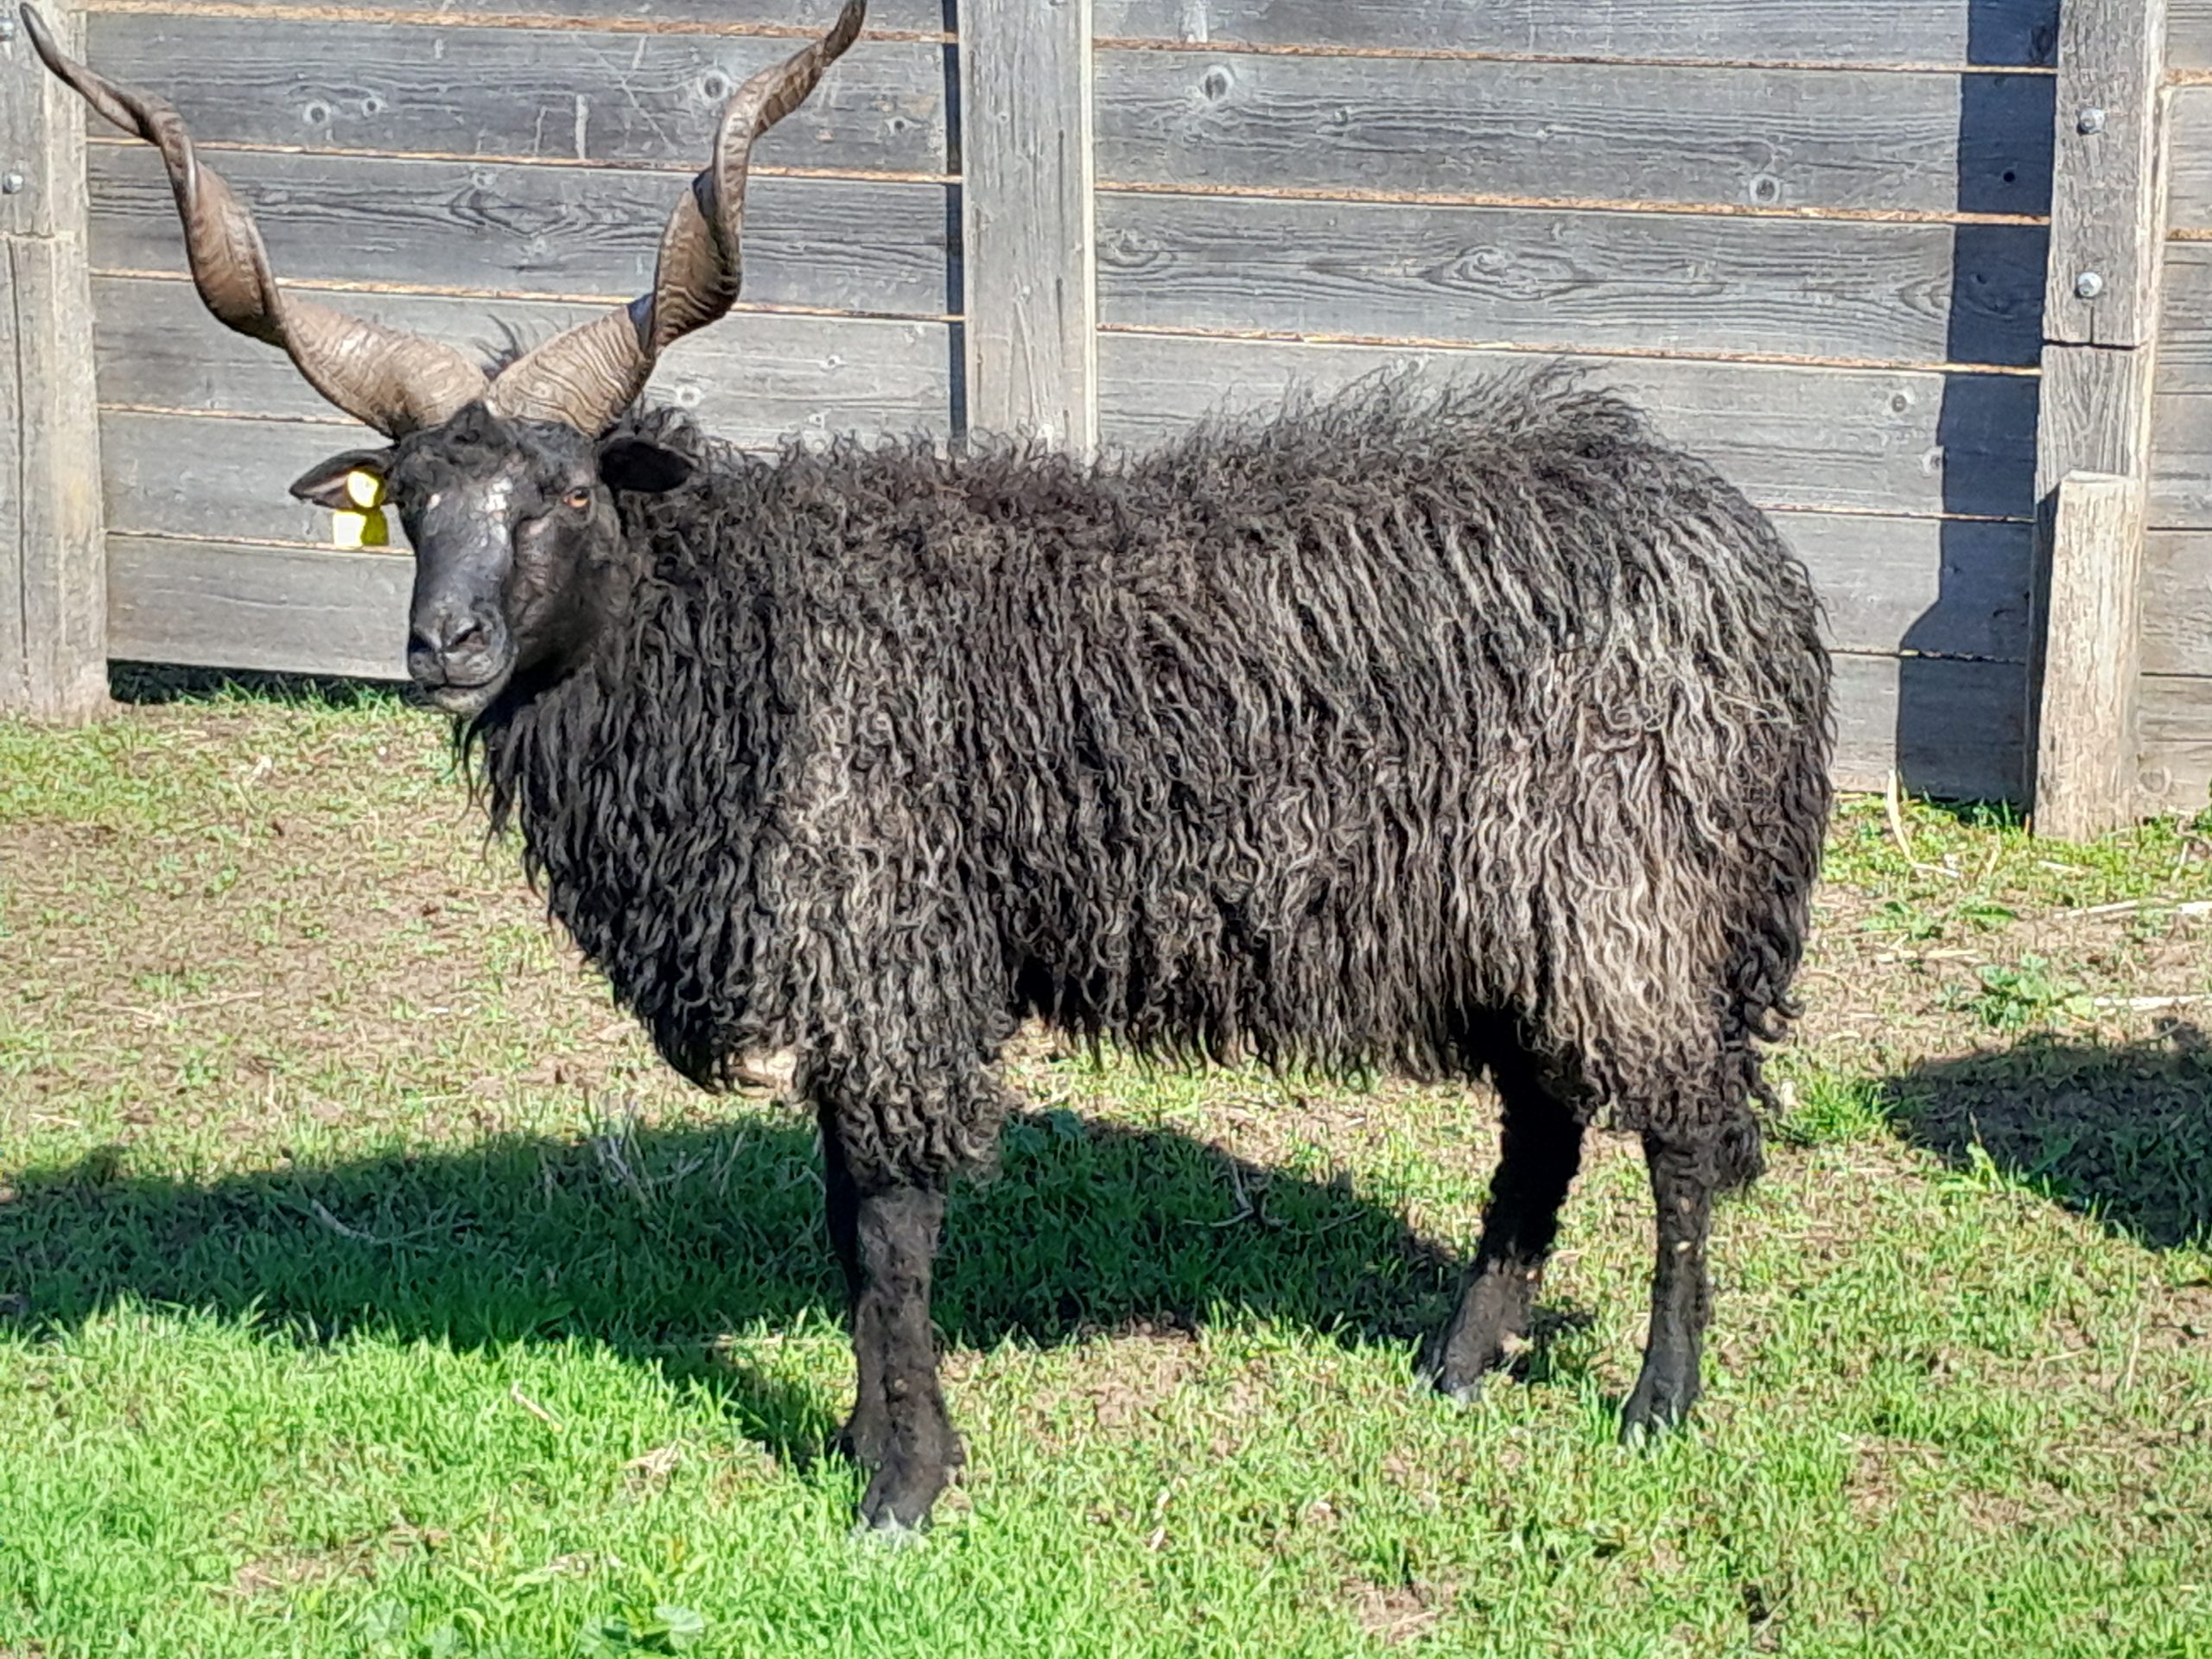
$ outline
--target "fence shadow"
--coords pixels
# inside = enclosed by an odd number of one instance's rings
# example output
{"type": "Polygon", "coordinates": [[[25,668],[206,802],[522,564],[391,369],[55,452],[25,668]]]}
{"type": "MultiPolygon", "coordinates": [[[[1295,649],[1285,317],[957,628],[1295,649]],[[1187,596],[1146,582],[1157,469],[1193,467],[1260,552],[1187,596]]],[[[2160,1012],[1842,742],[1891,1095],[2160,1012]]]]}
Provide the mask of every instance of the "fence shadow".
{"type": "MultiPolygon", "coordinates": [[[[521,1341],[587,1339],[706,1388],[753,1439],[796,1462],[819,1454],[847,1402],[755,1373],[717,1340],[723,1333],[842,1318],[842,1288],[823,1232],[818,1156],[810,1128],[750,1121],[725,1128],[619,1131],[586,1142],[509,1137],[435,1155],[412,1152],[197,1182],[125,1175],[118,1150],[20,1174],[0,1207],[0,1324],[64,1332],[129,1299],[248,1319],[275,1339],[321,1344],[354,1331],[471,1348],[521,1341]]],[[[938,1283],[936,1319],[951,1343],[985,1349],[1007,1339],[1048,1345],[1139,1325],[1186,1331],[1233,1311],[1289,1321],[1344,1344],[1411,1343],[1446,1318],[1458,1274],[1452,1254],[1338,1182],[1313,1182],[1235,1159],[1173,1132],[1136,1132],[1062,1113],[1022,1114],[1007,1126],[1001,1175],[956,1189],[938,1283]]],[[[1548,1328],[1573,1329],[1572,1311],[1548,1310],[1548,1328]]]]}
{"type": "Polygon", "coordinates": [[[1976,1148],[2007,1177],[2094,1214],[2107,1229],[2157,1249],[2212,1239],[2212,1040],[2196,1026],[2177,1023],[2156,1038],[2115,1046],[2031,1037],[2008,1048],[1923,1065],[1890,1079],[1892,1116],[1903,1133],[1962,1166],[1976,1161],[1976,1148]]]}

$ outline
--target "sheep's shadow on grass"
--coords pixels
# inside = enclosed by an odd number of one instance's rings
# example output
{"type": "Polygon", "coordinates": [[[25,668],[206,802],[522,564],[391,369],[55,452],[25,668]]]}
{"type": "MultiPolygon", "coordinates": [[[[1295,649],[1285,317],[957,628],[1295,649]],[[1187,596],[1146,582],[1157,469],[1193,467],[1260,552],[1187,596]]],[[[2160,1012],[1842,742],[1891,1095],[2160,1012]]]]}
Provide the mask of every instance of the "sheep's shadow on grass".
{"type": "Polygon", "coordinates": [[[2003,1176],[2096,1217],[2107,1230],[2158,1249],[2212,1240],[2212,1040],[2196,1026],[2175,1022],[2153,1039],[2114,1046],[2031,1036],[2004,1049],[1920,1065],[1888,1080],[1890,1114],[1901,1132],[1963,1168],[1986,1163],[2003,1176]]]}
{"type": "MultiPolygon", "coordinates": [[[[822,1453],[848,1403],[842,1390],[796,1386],[748,1368],[723,1335],[842,1321],[842,1290],[823,1230],[818,1151],[810,1128],[749,1117],[720,1128],[622,1129],[583,1141],[503,1137],[446,1154],[412,1153],[195,1181],[131,1176],[116,1151],[21,1174],[0,1209],[0,1323],[63,1333],[126,1299],[248,1320],[276,1339],[323,1344],[355,1331],[469,1348],[537,1340],[594,1342],[708,1391],[747,1436],[798,1465],[822,1453]]],[[[1312,1181],[1240,1160],[1172,1131],[1138,1132],[1058,1112],[1021,1115],[1008,1125],[999,1174],[956,1191],[938,1279],[937,1320],[950,1344],[986,1351],[1006,1340],[1051,1345],[1142,1325],[1184,1330],[1247,1312],[1349,1344],[1416,1342],[1446,1317],[1460,1268],[1453,1253],[1339,1181],[1312,1181]]],[[[1548,1338],[1578,1326],[1574,1312],[1549,1309],[1522,1369],[1555,1375],[1548,1338]]]]}

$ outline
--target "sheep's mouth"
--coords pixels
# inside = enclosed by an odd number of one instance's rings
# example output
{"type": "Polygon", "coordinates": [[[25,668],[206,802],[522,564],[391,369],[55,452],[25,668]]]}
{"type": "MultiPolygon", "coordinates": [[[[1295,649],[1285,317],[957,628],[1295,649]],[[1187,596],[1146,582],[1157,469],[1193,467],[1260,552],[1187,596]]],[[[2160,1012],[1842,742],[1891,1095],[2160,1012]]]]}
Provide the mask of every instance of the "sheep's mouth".
{"type": "Polygon", "coordinates": [[[448,679],[432,685],[416,677],[408,688],[407,701],[414,704],[465,719],[480,714],[498,697],[510,679],[510,671],[503,668],[480,680],[471,681],[448,679]]]}

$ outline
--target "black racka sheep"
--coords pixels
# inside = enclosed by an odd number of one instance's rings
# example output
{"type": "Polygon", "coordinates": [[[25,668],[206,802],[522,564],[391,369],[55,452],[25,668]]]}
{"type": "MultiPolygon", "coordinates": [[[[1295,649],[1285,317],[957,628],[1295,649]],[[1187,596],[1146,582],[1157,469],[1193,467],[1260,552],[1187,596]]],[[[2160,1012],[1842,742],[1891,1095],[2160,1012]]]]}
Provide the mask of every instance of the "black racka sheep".
{"type": "Polygon", "coordinates": [[[859,1390],[844,1441],[874,1471],[862,1515],[881,1529],[919,1524],[962,1454],[938,1385],[928,1293],[948,1182],[990,1154],[1007,1103],[995,1061],[1026,1015],[1154,1056],[1494,1080],[1503,1107],[1503,1153],[1459,1308],[1430,1356],[1440,1387],[1468,1395],[1522,1326],[1589,1125],[1640,1134],[1659,1214],[1649,1344],[1624,1418],[1630,1434],[1680,1420],[1698,1394],[1711,1198],[1759,1171],[1760,1044],[1783,1032],[1828,805],[1829,672],[1808,576],[1759,512],[1703,465],[1661,444],[1624,404],[1548,377],[1427,395],[1387,385],[1096,466],[1025,448],[849,443],[751,460],[636,402],[659,350],[732,301],[747,144],[801,99],[860,28],[855,0],[825,38],[737,91],[714,157],[671,217],[653,291],[488,373],[455,352],[284,296],[243,207],[194,156],[175,112],[64,59],[33,20],[45,60],[111,119],[162,148],[202,293],[221,320],[285,348],[320,391],[396,442],[316,468],[296,492],[340,506],[351,474],[381,476],[416,552],[408,669],[428,701],[457,716],[498,823],[512,825],[552,910],[680,1072],[714,1088],[747,1052],[790,1048],[825,1147],[830,1233],[849,1281],[859,1390]]]}

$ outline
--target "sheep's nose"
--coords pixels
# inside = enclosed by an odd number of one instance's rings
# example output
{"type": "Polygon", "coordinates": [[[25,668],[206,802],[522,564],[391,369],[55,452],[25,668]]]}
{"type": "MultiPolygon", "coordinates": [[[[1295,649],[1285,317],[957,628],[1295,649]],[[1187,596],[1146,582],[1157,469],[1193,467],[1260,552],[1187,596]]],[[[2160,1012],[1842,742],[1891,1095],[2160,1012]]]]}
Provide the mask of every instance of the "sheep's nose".
{"type": "Polygon", "coordinates": [[[424,683],[469,683],[482,677],[487,659],[494,654],[494,641],[488,620],[470,607],[442,607],[413,619],[408,648],[410,672],[424,683]]]}

